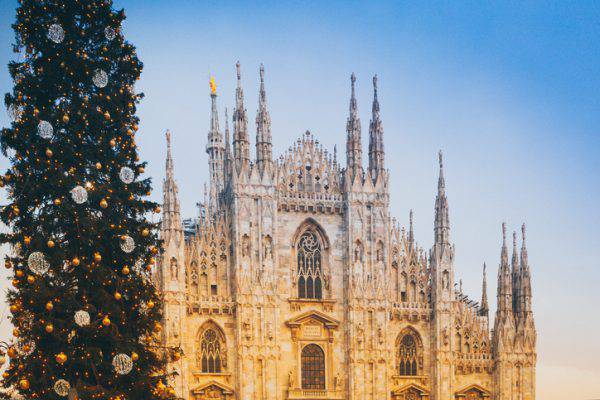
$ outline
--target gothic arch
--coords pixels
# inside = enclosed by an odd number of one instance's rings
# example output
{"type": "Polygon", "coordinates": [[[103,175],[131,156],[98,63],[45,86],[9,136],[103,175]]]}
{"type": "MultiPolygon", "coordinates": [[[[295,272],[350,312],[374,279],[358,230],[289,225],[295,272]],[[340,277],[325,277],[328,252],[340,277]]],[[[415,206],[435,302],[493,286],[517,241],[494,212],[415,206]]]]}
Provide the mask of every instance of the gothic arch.
{"type": "Polygon", "coordinates": [[[290,245],[294,248],[296,247],[299,241],[302,234],[309,230],[314,231],[321,240],[324,250],[328,250],[330,246],[330,242],[329,238],[321,224],[318,223],[314,218],[308,217],[299,225],[294,234],[290,245]]]}
{"type": "Polygon", "coordinates": [[[227,367],[227,349],[226,336],[222,328],[214,321],[211,318],[202,324],[198,331],[197,340],[197,365],[202,373],[213,374],[223,373],[227,367]]]}
{"type": "Polygon", "coordinates": [[[412,327],[408,326],[401,330],[396,339],[395,352],[396,350],[396,364],[398,376],[415,376],[422,375],[424,367],[423,362],[424,353],[423,348],[423,343],[420,334],[412,327]]]}

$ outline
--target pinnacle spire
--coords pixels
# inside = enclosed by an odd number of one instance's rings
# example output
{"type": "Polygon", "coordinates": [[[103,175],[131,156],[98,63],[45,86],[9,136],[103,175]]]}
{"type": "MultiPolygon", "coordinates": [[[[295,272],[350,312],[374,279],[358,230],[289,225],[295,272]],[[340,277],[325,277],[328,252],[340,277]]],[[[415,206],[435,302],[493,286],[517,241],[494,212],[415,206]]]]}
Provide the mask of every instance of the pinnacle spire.
{"type": "Polygon", "coordinates": [[[411,209],[409,213],[409,224],[408,241],[411,247],[414,245],[414,234],[413,215],[413,210],[411,209]]]}
{"type": "Polygon", "coordinates": [[[231,165],[233,161],[231,150],[231,142],[229,126],[228,121],[229,120],[228,115],[228,110],[229,109],[225,108],[225,157],[224,161],[225,179],[229,178],[231,174],[231,165]]]}
{"type": "Polygon", "coordinates": [[[362,155],[361,132],[360,121],[358,114],[357,103],[355,93],[355,87],[356,77],[353,72],[351,75],[351,96],[349,108],[349,116],[348,116],[346,129],[347,133],[347,168],[353,175],[362,170],[362,155]]]}
{"type": "Polygon", "coordinates": [[[217,107],[217,101],[216,84],[214,78],[210,78],[210,84],[211,110],[210,129],[208,135],[208,141],[206,147],[206,152],[209,157],[210,189],[210,207],[216,207],[218,195],[221,193],[224,187],[224,155],[225,148],[222,134],[219,128],[219,123],[217,107]]]}
{"type": "Polygon", "coordinates": [[[506,223],[502,223],[502,230],[503,240],[501,252],[501,261],[498,273],[498,312],[513,312],[512,277],[508,260],[508,253],[506,239],[506,223]]]}
{"type": "Polygon", "coordinates": [[[259,102],[256,120],[257,131],[256,136],[256,144],[257,164],[260,172],[263,173],[266,168],[271,166],[272,162],[272,149],[271,126],[271,122],[269,113],[267,109],[265,88],[264,81],[264,67],[262,63],[260,66],[260,79],[259,102]]]}
{"type": "Polygon", "coordinates": [[[531,287],[531,275],[530,268],[528,262],[528,258],[526,246],[526,232],[525,223],[522,226],[522,234],[521,259],[521,267],[519,275],[520,293],[521,301],[520,299],[521,307],[521,311],[525,314],[531,312],[531,300],[532,296],[531,287]]]}
{"type": "Polygon", "coordinates": [[[480,307],[479,314],[483,316],[487,316],[489,311],[488,299],[487,294],[487,281],[486,264],[484,261],[483,268],[483,273],[482,292],[482,296],[481,305],[480,307]]]}
{"type": "Polygon", "coordinates": [[[369,129],[369,169],[373,180],[376,181],[379,174],[385,169],[384,162],[385,156],[383,138],[383,128],[380,116],[380,110],[378,98],[377,79],[377,74],[373,78],[373,86],[374,90],[372,110],[372,116],[369,129]]]}
{"type": "Polygon", "coordinates": [[[435,226],[434,224],[435,240],[436,244],[450,244],[449,234],[450,230],[449,219],[449,209],[445,189],[445,185],[443,163],[443,156],[441,150],[438,155],[439,159],[439,168],[438,191],[435,204],[435,226]]]}
{"type": "Polygon", "coordinates": [[[236,167],[239,171],[243,164],[247,164],[250,160],[249,153],[249,141],[247,129],[247,119],[246,110],[244,107],[244,99],[243,90],[241,86],[241,79],[240,64],[238,60],[236,64],[237,79],[236,98],[236,103],[233,115],[233,127],[234,131],[233,146],[236,167]]]}
{"type": "Polygon", "coordinates": [[[161,237],[166,243],[171,238],[173,232],[181,232],[182,228],[180,216],[180,207],[178,197],[178,188],[174,178],[174,166],[171,147],[171,133],[168,129],[165,134],[167,145],[166,167],[165,176],[163,183],[163,216],[161,224],[161,237]]]}

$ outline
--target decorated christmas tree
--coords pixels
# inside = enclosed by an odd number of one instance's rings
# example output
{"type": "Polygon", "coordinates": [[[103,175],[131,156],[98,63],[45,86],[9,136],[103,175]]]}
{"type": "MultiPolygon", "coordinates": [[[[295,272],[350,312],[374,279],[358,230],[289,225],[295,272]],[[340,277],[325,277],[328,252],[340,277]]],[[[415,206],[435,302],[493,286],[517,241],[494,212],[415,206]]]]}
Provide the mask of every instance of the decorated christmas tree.
{"type": "Polygon", "coordinates": [[[15,24],[17,60],[8,65],[15,87],[4,99],[13,120],[10,127],[3,129],[0,141],[3,154],[10,158],[11,166],[1,178],[1,184],[7,188],[8,201],[1,210],[1,218],[11,232],[0,237],[1,242],[10,244],[13,250],[5,262],[14,274],[8,297],[14,328],[14,338],[7,351],[11,363],[3,374],[2,385],[29,399],[149,399],[171,396],[162,369],[162,349],[154,347],[161,328],[160,300],[150,280],[150,267],[157,252],[156,226],[147,220],[148,214],[159,211],[158,206],[146,199],[151,189],[151,180],[142,178],[145,164],[138,159],[135,141],[138,124],[136,105],[143,95],[135,93],[134,85],[142,69],[134,47],[124,39],[121,30],[125,12],[113,10],[110,0],[20,0],[15,24]]]}

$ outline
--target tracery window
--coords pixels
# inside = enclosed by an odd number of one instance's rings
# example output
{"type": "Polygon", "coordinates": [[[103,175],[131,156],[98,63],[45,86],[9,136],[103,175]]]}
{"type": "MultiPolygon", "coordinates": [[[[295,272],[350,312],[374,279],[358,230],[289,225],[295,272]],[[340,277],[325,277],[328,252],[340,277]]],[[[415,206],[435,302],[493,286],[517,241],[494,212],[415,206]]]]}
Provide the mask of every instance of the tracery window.
{"type": "Polygon", "coordinates": [[[308,299],[322,299],[322,248],[320,242],[315,233],[311,232],[305,232],[301,237],[297,246],[297,261],[298,283],[298,297],[308,299]]]}
{"type": "Polygon", "coordinates": [[[399,374],[402,376],[413,376],[417,375],[418,366],[417,361],[418,356],[417,353],[417,344],[415,338],[410,334],[405,334],[400,343],[399,352],[399,374]]]}
{"type": "Polygon", "coordinates": [[[302,389],[318,389],[325,390],[325,356],[321,347],[315,344],[309,344],[302,349],[301,358],[302,384],[302,389]]]}
{"type": "Polygon", "coordinates": [[[200,351],[199,358],[202,373],[221,373],[226,363],[224,344],[220,335],[214,328],[208,328],[203,333],[200,340],[200,351]]]}

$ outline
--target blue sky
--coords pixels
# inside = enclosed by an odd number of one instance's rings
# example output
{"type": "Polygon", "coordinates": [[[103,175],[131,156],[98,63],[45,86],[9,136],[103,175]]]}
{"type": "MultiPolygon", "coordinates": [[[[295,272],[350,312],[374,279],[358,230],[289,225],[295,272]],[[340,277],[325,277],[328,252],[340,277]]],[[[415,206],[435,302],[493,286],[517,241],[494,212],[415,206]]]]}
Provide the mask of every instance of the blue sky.
{"type": "MultiPolygon", "coordinates": [[[[392,212],[406,224],[410,207],[415,210],[417,240],[428,248],[431,243],[438,148],[444,150],[453,239],[457,247],[456,269],[466,292],[477,299],[480,295],[482,262],[489,263],[490,297],[495,299],[495,277],[500,251],[500,222],[506,221],[510,229],[517,229],[524,220],[528,226],[528,245],[533,274],[534,306],[539,337],[538,390],[541,399],[588,398],[600,396],[600,345],[596,337],[600,320],[592,317],[599,303],[600,261],[596,253],[600,247],[600,178],[600,2],[347,2],[269,2],[116,0],[115,5],[126,9],[125,35],[135,44],[146,67],[137,88],[147,94],[138,112],[142,119],[139,142],[142,157],[150,162],[147,173],[155,179],[155,197],[159,199],[164,170],[164,129],[173,130],[176,174],[185,215],[193,215],[207,176],[205,146],[209,120],[208,78],[214,75],[218,85],[220,110],[234,103],[235,61],[240,59],[252,138],[258,94],[258,67],[265,63],[267,95],[272,120],[275,154],[280,154],[307,128],[327,147],[343,149],[349,93],[349,74],[355,72],[365,152],[372,95],[371,76],[377,72],[388,163],[392,173],[392,212]]],[[[0,65],[12,59],[14,0],[4,0],[0,6],[0,65]]],[[[12,86],[6,69],[0,69],[0,91],[5,92],[12,86]]],[[[0,122],[7,124],[7,114],[2,112],[0,122]]]]}

